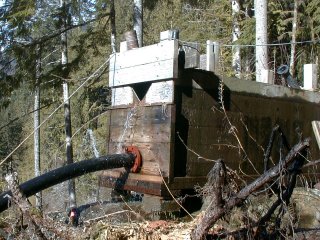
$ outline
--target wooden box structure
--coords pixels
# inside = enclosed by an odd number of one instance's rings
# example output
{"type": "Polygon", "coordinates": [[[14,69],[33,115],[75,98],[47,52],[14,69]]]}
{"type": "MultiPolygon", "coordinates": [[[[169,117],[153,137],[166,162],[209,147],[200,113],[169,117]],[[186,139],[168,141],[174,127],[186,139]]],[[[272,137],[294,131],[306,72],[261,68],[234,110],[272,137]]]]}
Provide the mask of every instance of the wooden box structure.
{"type": "MultiPolygon", "coordinates": [[[[112,89],[112,107],[109,112],[110,126],[107,146],[109,154],[123,152],[125,146],[137,146],[141,153],[143,161],[140,173],[129,173],[123,169],[105,171],[101,176],[101,184],[108,187],[134,191],[164,197],[169,196],[168,189],[177,196],[186,189],[193,189],[195,185],[202,185],[206,180],[206,176],[217,159],[224,159],[229,166],[251,176],[262,173],[264,150],[268,143],[271,131],[275,124],[280,125],[290,144],[295,144],[298,140],[297,130],[305,136],[314,137],[311,122],[320,120],[320,94],[316,92],[293,89],[281,86],[242,80],[220,78],[212,72],[198,69],[200,56],[196,46],[180,45],[177,39],[161,41],[157,44],[113,54],[110,62],[109,85],[112,89]]],[[[311,147],[313,156],[318,156],[319,150],[314,140],[311,147]]],[[[274,155],[278,154],[276,149],[274,155]]]]}

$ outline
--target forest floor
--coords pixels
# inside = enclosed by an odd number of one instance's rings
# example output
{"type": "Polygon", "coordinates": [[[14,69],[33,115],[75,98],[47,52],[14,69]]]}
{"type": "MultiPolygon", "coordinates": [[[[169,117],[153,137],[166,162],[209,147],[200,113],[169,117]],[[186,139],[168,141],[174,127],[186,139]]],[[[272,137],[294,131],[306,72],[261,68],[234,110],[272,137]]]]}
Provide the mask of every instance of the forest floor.
{"type": "MultiPolygon", "coordinates": [[[[140,202],[124,203],[95,204],[88,207],[81,212],[80,225],[77,227],[73,227],[65,223],[67,216],[65,212],[47,214],[41,221],[34,220],[41,227],[42,231],[47,239],[107,239],[114,240],[119,239],[138,240],[151,240],[186,239],[190,239],[190,233],[202,220],[203,213],[206,211],[205,206],[199,211],[192,213],[192,217],[186,216],[182,218],[174,217],[163,219],[160,215],[154,217],[154,220],[145,220],[144,216],[140,215],[138,206],[140,202]]],[[[320,239],[320,191],[315,189],[296,188],[291,198],[291,202],[287,212],[282,218],[281,229],[286,229],[282,233],[283,239],[320,239]]],[[[255,234],[255,228],[250,226],[251,222],[255,221],[267,211],[275,197],[265,194],[261,194],[257,196],[250,196],[242,207],[236,207],[223,218],[218,221],[208,232],[212,239],[253,239],[255,234]],[[247,231],[245,236],[239,237],[236,233],[243,230],[247,231]]],[[[33,228],[25,225],[21,227],[18,226],[17,219],[7,218],[1,220],[0,239],[37,239],[33,228]]],[[[272,221],[268,223],[270,228],[275,227],[272,221]]]]}

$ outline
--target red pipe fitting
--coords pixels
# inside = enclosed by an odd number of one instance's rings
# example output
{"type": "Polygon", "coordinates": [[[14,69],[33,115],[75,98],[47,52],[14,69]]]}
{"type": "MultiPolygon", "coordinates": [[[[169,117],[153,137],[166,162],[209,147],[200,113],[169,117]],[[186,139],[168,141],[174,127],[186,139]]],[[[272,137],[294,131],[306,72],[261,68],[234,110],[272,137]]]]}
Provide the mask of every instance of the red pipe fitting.
{"type": "Polygon", "coordinates": [[[136,146],[127,146],[129,147],[125,147],[125,149],[126,153],[130,153],[134,155],[135,157],[134,164],[132,168],[131,167],[131,172],[136,173],[138,173],[140,171],[142,163],[142,158],[140,152],[136,146]]]}

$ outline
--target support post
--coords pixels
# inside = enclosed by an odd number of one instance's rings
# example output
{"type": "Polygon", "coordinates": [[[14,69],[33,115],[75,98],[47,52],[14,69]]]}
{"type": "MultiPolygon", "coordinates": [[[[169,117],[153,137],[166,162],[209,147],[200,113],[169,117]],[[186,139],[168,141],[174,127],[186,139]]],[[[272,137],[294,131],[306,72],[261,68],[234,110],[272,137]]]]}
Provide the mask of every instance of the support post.
{"type": "Polygon", "coordinates": [[[217,72],[219,71],[219,57],[220,47],[219,42],[213,42],[214,48],[214,72],[218,73],[217,72]]]}
{"type": "Polygon", "coordinates": [[[213,42],[211,40],[207,40],[206,55],[206,70],[209,71],[214,71],[214,57],[213,46],[213,42]]]}
{"type": "Polygon", "coordinates": [[[214,42],[210,40],[207,40],[206,58],[206,69],[207,71],[216,72],[218,71],[219,55],[219,46],[218,42],[214,42]]]}

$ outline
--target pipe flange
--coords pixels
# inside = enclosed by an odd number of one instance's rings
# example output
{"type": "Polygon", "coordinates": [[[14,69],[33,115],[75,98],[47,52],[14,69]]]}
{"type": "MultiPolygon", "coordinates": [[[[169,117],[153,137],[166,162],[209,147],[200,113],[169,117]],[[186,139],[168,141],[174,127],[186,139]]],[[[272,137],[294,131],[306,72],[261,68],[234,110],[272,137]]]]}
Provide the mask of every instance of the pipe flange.
{"type": "Polygon", "coordinates": [[[135,157],[134,163],[132,169],[131,167],[131,172],[135,173],[139,172],[142,164],[142,158],[140,152],[136,146],[127,146],[129,147],[125,147],[125,149],[126,153],[130,153],[134,155],[135,157]]]}

